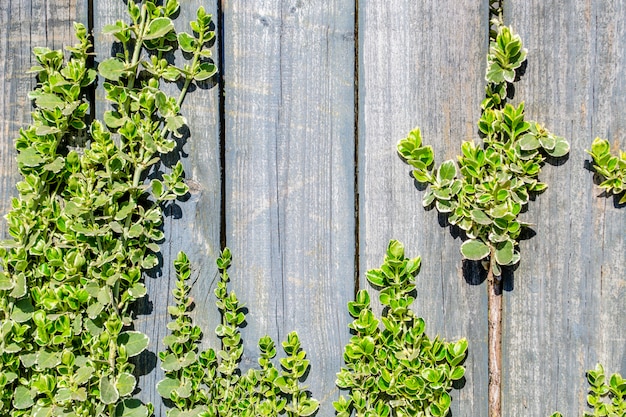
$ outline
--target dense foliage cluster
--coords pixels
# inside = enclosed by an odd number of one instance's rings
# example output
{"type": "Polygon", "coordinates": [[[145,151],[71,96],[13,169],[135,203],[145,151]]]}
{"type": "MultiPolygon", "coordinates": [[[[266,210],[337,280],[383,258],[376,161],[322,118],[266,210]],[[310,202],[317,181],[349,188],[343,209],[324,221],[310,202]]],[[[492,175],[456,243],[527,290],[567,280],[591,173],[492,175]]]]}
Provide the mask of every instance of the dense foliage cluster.
{"type": "Polygon", "coordinates": [[[520,38],[507,26],[499,25],[495,37],[492,41],[487,59],[486,96],[482,103],[482,114],[477,126],[483,135],[483,145],[478,145],[471,141],[462,142],[461,153],[456,163],[451,160],[443,162],[438,168],[434,168],[434,154],[431,146],[423,146],[420,129],[415,129],[397,145],[399,153],[414,168],[413,175],[418,182],[429,184],[429,188],[423,198],[423,206],[429,206],[434,203],[438,211],[447,214],[450,223],[461,228],[468,237],[461,249],[465,258],[475,260],[491,257],[495,275],[500,275],[500,267],[517,263],[520,257],[516,247],[522,228],[527,225],[518,218],[530,195],[544,190],[548,186],[537,179],[546,155],[557,158],[564,156],[569,152],[569,144],[562,138],[551,133],[537,123],[524,121],[524,103],[515,106],[507,102],[508,86],[516,80],[517,72],[527,57],[520,38]]]}
{"type": "Polygon", "coordinates": [[[215,416],[250,417],[286,415],[290,417],[311,415],[318,409],[318,401],[311,398],[299,382],[310,367],[305,352],[301,349],[298,335],[293,331],[282,344],[286,357],[280,359],[281,371],[271,363],[276,354],[275,344],[268,335],[259,340],[260,357],[258,361],[261,369],[249,369],[244,375],[239,368],[243,350],[240,328],[245,319],[238,298],[234,292],[227,289],[229,277],[226,271],[231,261],[230,251],[226,248],[217,262],[222,277],[215,291],[217,299],[216,305],[222,314],[222,322],[214,331],[222,340],[222,348],[217,351],[210,349],[200,352],[198,346],[202,331],[198,326],[193,325],[190,313],[192,302],[188,294],[189,288],[186,282],[190,274],[189,261],[184,253],[180,253],[175,262],[177,277],[176,287],[173,291],[176,304],[168,309],[174,319],[167,327],[173,332],[163,340],[168,349],[160,353],[161,367],[165,372],[165,378],[158,383],[157,388],[160,395],[174,404],[174,408],[168,411],[168,417],[215,416]]]}
{"type": "Polygon", "coordinates": [[[418,272],[421,262],[420,258],[405,258],[403,245],[397,241],[390,241],[382,268],[367,271],[367,279],[372,285],[380,289],[379,299],[384,308],[383,316],[379,319],[375,317],[370,305],[370,298],[367,290],[359,290],[355,301],[349,303],[348,309],[354,320],[349,326],[355,333],[343,352],[345,365],[337,375],[337,384],[340,388],[349,390],[348,398],[342,396],[334,404],[338,417],[349,417],[353,411],[357,417],[413,416],[447,416],[451,400],[449,395],[453,382],[462,378],[466,370],[461,364],[466,357],[467,341],[463,339],[457,342],[445,342],[436,337],[432,339],[425,334],[425,320],[416,316],[410,307],[414,301],[414,275],[418,272]]]}
{"type": "Polygon", "coordinates": [[[148,336],[132,330],[132,303],[146,295],[141,272],[157,266],[163,207],[169,201],[187,193],[180,162],[167,174],[157,175],[162,155],[173,150],[176,142],[170,138],[185,122],[179,109],[190,83],[211,77],[216,68],[209,61],[208,41],[214,36],[210,28],[211,17],[199,8],[196,21],[190,23],[195,34],[175,33],[171,18],[179,9],[178,1],[147,1],[140,5],[127,1],[131,25],[120,21],[104,29],[118,40],[123,52],[102,62],[98,68],[107,96],[114,108],[104,113],[104,123],[89,120],[86,90],[96,79],[96,71],[87,65],[91,45],[84,25],[74,24],[79,44],[66,50],[71,54],[66,61],[63,52],[37,47],[34,51],[38,64],[30,70],[37,74],[39,83],[30,96],[34,105],[32,126],[21,130],[16,143],[18,167],[23,179],[17,186],[20,196],[12,200],[12,209],[6,217],[11,238],[0,246],[0,413],[13,416],[147,416],[152,408],[131,397],[137,385],[130,358],[141,353],[148,345],[148,336]],[[170,65],[163,55],[179,47],[189,55],[191,63],[179,68],[170,65]],[[184,86],[178,98],[169,97],[159,89],[163,81],[181,81],[184,86]],[[147,174],[154,176],[150,187],[143,184],[147,174]]]}

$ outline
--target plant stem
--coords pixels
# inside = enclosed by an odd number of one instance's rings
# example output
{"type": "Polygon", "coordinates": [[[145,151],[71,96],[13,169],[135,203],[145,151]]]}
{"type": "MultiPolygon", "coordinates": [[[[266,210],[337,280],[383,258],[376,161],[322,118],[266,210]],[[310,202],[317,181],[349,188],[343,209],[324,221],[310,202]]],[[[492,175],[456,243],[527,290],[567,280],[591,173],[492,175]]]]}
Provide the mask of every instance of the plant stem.
{"type": "Polygon", "coordinates": [[[501,417],[501,373],[502,357],[501,353],[502,339],[502,280],[501,276],[494,275],[493,266],[495,262],[495,249],[492,245],[487,277],[488,285],[488,372],[489,376],[488,387],[488,405],[490,417],[501,417]]]}

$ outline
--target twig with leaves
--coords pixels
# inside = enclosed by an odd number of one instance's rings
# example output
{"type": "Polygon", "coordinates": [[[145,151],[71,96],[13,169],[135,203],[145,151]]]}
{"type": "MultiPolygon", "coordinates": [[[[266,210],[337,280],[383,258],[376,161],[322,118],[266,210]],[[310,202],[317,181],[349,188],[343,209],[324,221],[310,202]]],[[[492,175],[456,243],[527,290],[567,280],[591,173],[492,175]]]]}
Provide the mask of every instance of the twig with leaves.
{"type": "Polygon", "coordinates": [[[162,368],[165,372],[165,378],[158,383],[157,390],[161,396],[172,403],[174,407],[167,411],[167,417],[206,417],[210,416],[239,417],[277,416],[284,414],[289,417],[310,416],[320,407],[318,401],[310,397],[305,387],[300,384],[309,368],[306,352],[302,350],[298,334],[293,331],[282,344],[286,357],[280,359],[281,371],[271,363],[276,354],[275,344],[270,337],[264,336],[259,341],[260,356],[258,361],[261,369],[250,369],[243,375],[239,367],[243,354],[243,345],[240,328],[246,319],[236,294],[227,288],[229,277],[227,270],[231,261],[230,249],[226,248],[218,259],[217,264],[222,276],[215,290],[216,304],[222,315],[222,321],[214,331],[222,340],[222,348],[217,351],[210,349],[200,352],[199,343],[202,333],[201,329],[193,324],[190,313],[192,301],[189,295],[189,287],[186,282],[190,275],[190,265],[187,256],[181,252],[174,263],[178,279],[173,293],[176,304],[168,309],[174,320],[167,325],[172,332],[163,340],[168,349],[159,353],[162,368]]]}
{"type": "Polygon", "coordinates": [[[521,232],[528,224],[518,219],[523,207],[527,205],[530,195],[545,190],[547,185],[537,180],[546,156],[561,158],[569,152],[569,145],[566,140],[551,133],[538,123],[524,121],[524,103],[515,106],[507,102],[508,86],[515,81],[527,53],[519,36],[497,19],[491,23],[495,28],[487,57],[486,96],[481,105],[483,111],[477,127],[483,136],[482,146],[470,141],[462,143],[460,155],[456,163],[450,159],[434,169],[434,153],[432,147],[423,145],[420,129],[415,129],[397,145],[398,153],[414,168],[413,175],[418,182],[428,184],[429,188],[423,198],[423,206],[428,207],[434,205],[440,213],[446,214],[449,223],[463,230],[467,238],[460,248],[464,259],[482,262],[487,271],[488,293],[489,385],[489,408],[491,417],[500,417],[502,286],[502,267],[516,265],[521,258],[517,247],[521,232]]]}

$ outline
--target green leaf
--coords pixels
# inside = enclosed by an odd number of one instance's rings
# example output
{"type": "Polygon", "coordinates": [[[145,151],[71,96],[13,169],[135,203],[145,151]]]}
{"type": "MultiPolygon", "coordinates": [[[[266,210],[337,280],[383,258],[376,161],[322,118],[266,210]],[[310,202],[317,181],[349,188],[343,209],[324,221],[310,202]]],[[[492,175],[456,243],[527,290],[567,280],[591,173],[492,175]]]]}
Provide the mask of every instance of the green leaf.
{"type": "Polygon", "coordinates": [[[500,243],[496,246],[495,257],[498,264],[503,265],[508,265],[512,262],[513,258],[514,250],[514,246],[513,241],[509,240],[504,241],[506,242],[500,243]]]}
{"type": "Polygon", "coordinates": [[[119,334],[117,339],[118,345],[125,346],[128,357],[132,357],[137,355],[144,351],[149,345],[149,340],[148,336],[138,331],[127,331],[119,334]]]}
{"type": "Polygon", "coordinates": [[[42,93],[38,95],[34,103],[39,107],[43,109],[50,110],[54,110],[55,108],[64,109],[66,102],[56,95],[52,93],[42,93]]]}
{"type": "Polygon", "coordinates": [[[27,321],[31,318],[34,311],[34,307],[31,302],[30,298],[23,298],[15,303],[14,308],[11,314],[11,319],[18,323],[23,323],[27,321]]]}
{"type": "Polygon", "coordinates": [[[562,157],[568,154],[570,149],[570,145],[569,144],[565,139],[558,137],[556,140],[556,144],[552,150],[547,150],[548,154],[553,157],[558,158],[562,157]]]}
{"type": "Polygon", "coordinates": [[[492,219],[486,214],[481,210],[477,209],[473,209],[470,214],[473,221],[479,224],[484,225],[489,225],[492,223],[492,219]]]}
{"type": "Polygon", "coordinates": [[[19,164],[29,167],[36,167],[40,165],[45,162],[45,160],[36,149],[31,147],[32,148],[27,148],[19,152],[16,159],[19,164]]]}
{"type": "Polygon", "coordinates": [[[126,399],[119,403],[117,405],[115,409],[115,417],[148,417],[149,413],[148,409],[141,401],[137,399],[132,398],[130,399],[126,399]]]}
{"type": "Polygon", "coordinates": [[[52,172],[56,174],[57,173],[61,171],[65,166],[65,162],[63,158],[61,157],[57,157],[54,161],[44,165],[44,169],[45,169],[52,172]]]}
{"type": "Polygon", "coordinates": [[[217,71],[217,67],[213,63],[207,62],[202,62],[199,66],[199,70],[195,73],[193,78],[198,81],[203,81],[208,79],[215,75],[217,71]]]}
{"type": "Polygon", "coordinates": [[[112,404],[118,401],[119,397],[119,393],[117,389],[110,379],[106,376],[101,377],[99,384],[100,400],[105,404],[112,404]]]}
{"type": "Polygon", "coordinates": [[[191,53],[194,52],[197,44],[196,39],[192,36],[185,32],[181,32],[179,33],[178,34],[178,40],[180,48],[185,52],[191,53]]]}
{"type": "Polygon", "coordinates": [[[176,378],[170,376],[166,376],[166,377],[158,382],[156,387],[158,392],[160,396],[167,399],[171,399],[172,392],[180,386],[180,380],[176,378]]]}
{"type": "Polygon", "coordinates": [[[467,259],[472,260],[480,260],[485,258],[490,254],[490,250],[489,246],[479,240],[475,240],[471,239],[464,242],[461,246],[461,252],[463,256],[467,259]]]}
{"type": "Polygon", "coordinates": [[[400,242],[396,240],[391,240],[387,248],[387,255],[392,259],[403,259],[404,257],[404,245],[400,242]]]}
{"type": "Polygon", "coordinates": [[[596,137],[592,143],[591,152],[592,156],[599,158],[610,153],[610,145],[608,140],[596,137]]]}
{"type": "Polygon", "coordinates": [[[94,374],[95,370],[93,367],[87,366],[83,366],[77,370],[74,376],[74,382],[79,386],[89,381],[94,374]]]}
{"type": "Polygon", "coordinates": [[[553,150],[556,144],[556,138],[552,135],[548,133],[547,134],[541,135],[538,138],[539,141],[541,145],[545,150],[549,152],[549,151],[553,150]]]}
{"type": "Polygon", "coordinates": [[[379,287],[383,287],[385,280],[384,276],[381,270],[377,269],[379,270],[371,270],[367,271],[366,276],[367,280],[373,285],[379,287]]]}
{"type": "Polygon", "coordinates": [[[319,407],[319,402],[316,400],[312,399],[308,399],[301,402],[299,407],[298,410],[298,415],[301,416],[306,417],[312,415],[319,407]]]}
{"type": "Polygon", "coordinates": [[[539,141],[534,134],[528,133],[521,137],[519,141],[520,147],[521,149],[526,151],[538,149],[541,145],[539,141]]]}
{"type": "Polygon", "coordinates": [[[181,367],[180,361],[178,359],[175,354],[169,353],[171,354],[168,354],[162,359],[161,364],[161,369],[165,371],[166,372],[170,372],[179,370],[181,367]]]}
{"type": "Polygon", "coordinates": [[[104,112],[103,119],[108,128],[115,129],[122,127],[125,124],[126,120],[120,113],[116,111],[111,111],[109,110],[104,112]]]}
{"type": "Polygon", "coordinates": [[[5,291],[10,290],[14,287],[14,283],[13,281],[7,273],[0,271],[0,291],[5,291]]]}
{"type": "Polygon", "coordinates": [[[169,32],[175,28],[171,19],[164,17],[159,17],[150,22],[147,33],[143,37],[144,40],[150,40],[163,37],[169,32]]]}
{"type": "Polygon", "coordinates": [[[40,350],[37,356],[37,362],[38,366],[42,369],[49,369],[57,367],[61,362],[61,352],[49,352],[44,350],[40,350]]]}
{"type": "Polygon", "coordinates": [[[134,390],[136,385],[136,381],[135,377],[131,374],[127,373],[121,373],[117,378],[116,387],[118,391],[120,396],[123,397],[131,394],[134,390]]]}
{"type": "Polygon", "coordinates": [[[465,368],[461,366],[456,366],[452,371],[450,374],[449,378],[452,380],[458,380],[462,378],[464,376],[465,372],[465,368]]]}
{"type": "Polygon", "coordinates": [[[13,397],[13,405],[16,409],[21,410],[28,409],[34,405],[33,397],[30,392],[28,388],[20,384],[15,390],[13,397]]]}
{"type": "Polygon", "coordinates": [[[27,293],[28,290],[26,280],[24,273],[19,273],[14,276],[14,287],[9,295],[14,298],[18,299],[24,297],[27,293]]]}
{"type": "Polygon", "coordinates": [[[115,34],[125,29],[125,25],[122,21],[118,21],[114,24],[108,24],[103,26],[102,31],[103,34],[115,34]]]}
{"type": "Polygon", "coordinates": [[[110,58],[105,60],[99,64],[98,69],[99,73],[105,78],[114,81],[119,81],[120,77],[124,75],[126,68],[125,63],[115,58],[110,58]]]}
{"type": "Polygon", "coordinates": [[[447,180],[451,181],[455,178],[456,174],[456,166],[452,160],[448,160],[443,162],[439,168],[437,174],[437,178],[438,182],[441,182],[447,180]]]}

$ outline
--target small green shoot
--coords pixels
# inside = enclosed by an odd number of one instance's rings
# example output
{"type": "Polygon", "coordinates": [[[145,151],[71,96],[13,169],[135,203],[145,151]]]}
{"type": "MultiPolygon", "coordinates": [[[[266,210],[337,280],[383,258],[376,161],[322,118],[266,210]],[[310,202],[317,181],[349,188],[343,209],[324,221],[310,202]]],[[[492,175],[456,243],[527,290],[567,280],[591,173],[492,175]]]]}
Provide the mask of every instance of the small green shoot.
{"type": "Polygon", "coordinates": [[[358,417],[415,416],[427,416],[442,417],[448,415],[451,399],[449,395],[453,382],[463,378],[465,370],[462,364],[467,354],[467,342],[464,338],[456,342],[446,342],[436,337],[432,339],[425,334],[425,320],[416,316],[410,308],[414,300],[414,277],[422,263],[420,258],[409,259],[405,257],[403,244],[393,239],[389,244],[383,265],[378,269],[367,271],[367,279],[375,287],[380,288],[379,300],[384,307],[383,316],[379,319],[375,317],[370,305],[370,297],[367,290],[359,290],[355,301],[348,303],[348,309],[354,320],[349,326],[355,333],[343,352],[345,365],[337,375],[338,388],[349,390],[348,398],[342,396],[334,404],[338,417],[349,417],[353,414],[358,417]]]}
{"type": "Polygon", "coordinates": [[[320,404],[308,394],[305,387],[300,384],[310,366],[297,334],[293,331],[282,344],[286,357],[280,359],[281,371],[277,369],[271,361],[276,355],[275,343],[267,335],[259,340],[260,357],[258,361],[261,369],[250,369],[244,374],[239,367],[243,353],[243,345],[240,330],[245,318],[236,294],[227,288],[229,277],[227,270],[231,261],[230,249],[226,248],[216,262],[222,276],[215,290],[216,304],[222,315],[222,323],[217,326],[215,333],[221,338],[222,348],[218,351],[211,349],[199,352],[199,343],[202,333],[201,329],[193,324],[190,314],[192,301],[189,297],[189,287],[186,282],[190,275],[190,265],[186,255],[180,252],[175,262],[177,277],[176,287],[173,291],[175,302],[168,310],[174,320],[167,325],[172,333],[163,339],[168,350],[159,353],[162,368],[165,372],[165,378],[158,383],[157,390],[162,397],[172,402],[173,406],[167,413],[167,417],[196,416],[252,417],[285,415],[291,417],[313,415],[320,404]]]}

